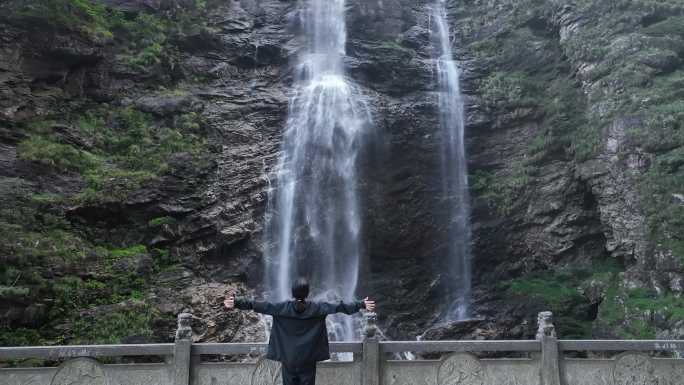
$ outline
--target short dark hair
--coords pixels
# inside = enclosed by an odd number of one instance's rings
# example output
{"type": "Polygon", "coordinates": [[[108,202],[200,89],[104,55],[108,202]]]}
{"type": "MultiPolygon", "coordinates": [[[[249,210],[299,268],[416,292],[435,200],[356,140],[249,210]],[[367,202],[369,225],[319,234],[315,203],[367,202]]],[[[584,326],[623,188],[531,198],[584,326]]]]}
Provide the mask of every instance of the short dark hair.
{"type": "Polygon", "coordinates": [[[304,301],[308,297],[309,293],[309,283],[307,279],[303,277],[299,277],[293,282],[292,287],[292,295],[295,299],[304,301]]]}

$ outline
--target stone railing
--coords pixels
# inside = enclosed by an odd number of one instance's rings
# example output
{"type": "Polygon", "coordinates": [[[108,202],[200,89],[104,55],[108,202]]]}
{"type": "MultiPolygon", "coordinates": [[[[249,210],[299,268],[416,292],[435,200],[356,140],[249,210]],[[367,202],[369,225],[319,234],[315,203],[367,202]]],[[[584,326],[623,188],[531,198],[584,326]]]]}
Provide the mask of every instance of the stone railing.
{"type": "MultiPolygon", "coordinates": [[[[366,315],[367,326],[363,342],[331,343],[332,352],[353,353],[354,360],[347,362],[325,362],[318,365],[317,383],[324,385],[592,385],[679,385],[684,383],[684,359],[654,358],[644,352],[684,352],[684,341],[625,341],[557,340],[550,312],[540,313],[538,339],[517,341],[379,341],[376,336],[375,314],[366,315]],[[447,353],[441,360],[395,360],[396,352],[447,353]],[[616,352],[614,358],[563,358],[563,352],[616,352]],[[527,358],[510,358],[482,359],[473,354],[482,352],[515,352],[527,358]]],[[[175,344],[0,348],[0,360],[35,358],[64,362],[58,367],[0,369],[0,385],[266,385],[281,384],[279,364],[263,359],[253,362],[202,362],[202,355],[218,355],[223,356],[265,353],[266,343],[196,344],[191,342],[190,314],[180,314],[175,344]],[[102,364],[96,358],[141,356],[165,357],[157,363],[119,364],[102,364]]]]}

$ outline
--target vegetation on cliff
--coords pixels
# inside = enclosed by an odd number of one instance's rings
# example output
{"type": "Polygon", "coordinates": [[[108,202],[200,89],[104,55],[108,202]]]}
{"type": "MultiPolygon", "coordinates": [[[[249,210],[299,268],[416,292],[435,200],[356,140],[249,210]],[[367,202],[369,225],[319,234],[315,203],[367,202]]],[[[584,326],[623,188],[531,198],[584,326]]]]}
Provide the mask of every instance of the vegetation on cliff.
{"type": "MultiPolygon", "coordinates": [[[[186,157],[188,167],[208,167],[205,124],[197,112],[184,110],[162,116],[142,111],[139,105],[115,105],[76,97],[72,101],[33,117],[7,122],[20,135],[16,143],[16,156],[34,177],[3,178],[0,184],[3,206],[0,212],[0,230],[5,240],[0,243],[0,298],[12,308],[3,321],[8,327],[0,331],[0,346],[78,343],[117,343],[127,340],[165,340],[168,336],[155,334],[154,324],[167,317],[153,308],[147,298],[153,275],[178,264],[165,245],[139,244],[171,229],[174,218],[148,215],[130,219],[140,235],[134,240],[117,234],[115,229],[104,231],[73,218],[74,209],[91,206],[98,210],[107,205],[124,205],[132,193],[159,183],[168,174],[174,172],[170,159],[179,156],[186,157]]],[[[41,0],[30,2],[9,1],[0,5],[3,14],[0,21],[32,29],[38,34],[54,34],[73,40],[86,39],[86,45],[106,53],[97,54],[129,66],[132,75],[146,73],[164,61],[172,61],[176,51],[170,37],[202,24],[198,17],[207,5],[202,1],[156,13],[130,12],[105,7],[101,2],[88,0],[41,0]]],[[[174,98],[181,93],[153,83],[146,83],[157,96],[174,98]]]]}
{"type": "MultiPolygon", "coordinates": [[[[153,288],[174,290],[160,276],[171,276],[187,284],[185,254],[217,259],[217,253],[235,258],[238,272],[208,272],[217,281],[244,281],[244,259],[256,260],[260,249],[245,241],[262,226],[249,216],[261,214],[267,181],[262,181],[267,162],[272,162],[287,103],[279,82],[287,82],[287,70],[280,67],[294,51],[283,25],[258,30],[251,28],[292,17],[281,0],[269,10],[248,12],[237,6],[208,27],[206,16],[216,4],[195,0],[163,0],[158,8],[114,9],[96,0],[11,1],[0,3],[1,57],[0,102],[19,98],[24,103],[1,105],[0,125],[1,165],[9,165],[0,178],[0,234],[0,301],[9,304],[0,334],[0,345],[137,342],[169,339],[176,307],[157,308],[153,288]],[[226,178],[220,209],[207,203],[220,193],[194,177],[213,173],[211,136],[220,128],[226,155],[215,178],[226,178]],[[197,93],[211,101],[216,126],[209,124],[197,93]],[[207,207],[207,211],[187,222],[184,216],[207,207]],[[189,198],[177,192],[185,188],[201,191],[189,198]],[[162,204],[145,206],[165,194],[162,204]],[[220,86],[205,90],[210,78],[220,86]],[[33,78],[24,75],[23,70],[39,73],[33,78]],[[219,239],[211,249],[209,236],[219,239]],[[172,192],[160,191],[166,183],[172,192]]],[[[518,0],[514,1],[461,1],[450,4],[456,53],[462,61],[464,90],[468,93],[472,174],[469,182],[475,199],[476,281],[488,291],[472,302],[486,311],[492,297],[507,303],[488,315],[495,318],[507,311],[549,309],[557,314],[560,337],[681,338],[684,249],[684,11],[681,1],[629,0],[593,1],[518,0]]],[[[432,107],[426,107],[433,68],[424,51],[430,40],[428,28],[403,14],[401,36],[366,36],[369,19],[349,42],[349,64],[378,98],[378,127],[398,116],[386,145],[417,168],[430,164],[432,107]]],[[[417,186],[423,183],[409,166],[396,172],[378,166],[377,178],[395,189],[372,199],[401,201],[402,208],[372,214],[378,227],[390,227],[387,238],[373,241],[399,249],[418,244],[436,255],[429,232],[438,230],[430,217],[433,191],[420,195],[417,186]]],[[[420,274],[411,274],[405,287],[395,287],[399,279],[388,277],[382,289],[432,305],[432,292],[415,293],[420,274]]],[[[386,322],[414,318],[397,299],[398,313],[386,322]]],[[[395,258],[390,250],[381,250],[379,258],[395,258]]],[[[403,260],[396,269],[412,272],[403,260]]],[[[369,270],[385,272],[379,262],[369,270]]],[[[533,321],[534,314],[514,313],[533,321]]]]}
{"type": "Polygon", "coordinates": [[[635,218],[623,242],[642,243],[629,238],[644,233],[645,248],[628,255],[607,246],[603,254],[598,249],[595,258],[615,258],[619,270],[598,279],[585,276],[583,267],[558,274],[558,264],[586,266],[586,261],[556,261],[536,264],[522,277],[514,279],[502,287],[510,293],[536,297],[565,317],[580,321],[578,330],[562,330],[560,335],[638,338],[672,337],[684,315],[679,312],[681,288],[672,278],[680,276],[684,252],[684,200],[683,147],[684,109],[682,89],[682,73],[684,58],[684,8],[680,2],[640,1],[577,1],[564,4],[553,1],[523,1],[496,7],[490,2],[471,10],[473,3],[458,9],[464,16],[455,16],[467,44],[463,51],[471,54],[488,69],[478,81],[478,96],[489,112],[497,117],[496,129],[503,130],[522,125],[536,126],[536,134],[524,140],[526,148],[516,161],[500,169],[474,169],[471,181],[476,198],[484,199],[499,216],[513,216],[538,210],[535,202],[545,182],[539,174],[552,162],[562,162],[577,170],[587,183],[596,186],[590,194],[614,208],[603,206],[601,213],[604,226],[615,216],[643,216],[643,231],[635,218]],[[615,204],[602,195],[607,188],[621,190],[623,203],[615,204]],[[599,283],[598,296],[581,290],[584,279],[599,283]],[[596,312],[576,311],[575,305],[596,306],[596,312]],[[484,29],[478,23],[486,25],[486,34],[470,34],[484,29]],[[649,282],[649,273],[660,277],[649,282]],[[630,208],[631,212],[619,211],[618,207],[630,208]]]}

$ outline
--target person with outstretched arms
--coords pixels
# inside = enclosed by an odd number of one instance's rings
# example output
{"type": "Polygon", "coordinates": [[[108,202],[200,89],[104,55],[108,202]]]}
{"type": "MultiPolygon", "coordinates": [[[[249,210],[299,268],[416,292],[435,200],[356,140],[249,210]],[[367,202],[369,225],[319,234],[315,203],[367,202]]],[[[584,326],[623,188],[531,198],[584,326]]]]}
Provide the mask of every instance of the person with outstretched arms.
{"type": "Polygon", "coordinates": [[[372,313],[375,309],[375,302],[367,297],[363,301],[345,302],[329,302],[307,301],[309,293],[309,282],[303,278],[298,278],[292,283],[292,300],[275,303],[249,300],[242,298],[237,298],[231,293],[225,298],[224,306],[228,309],[252,310],[259,313],[273,316],[273,321],[266,358],[271,360],[278,361],[282,364],[282,373],[283,385],[315,385],[316,363],[330,359],[328,336],[326,324],[326,317],[331,314],[342,313],[350,315],[359,312],[362,308],[372,313]]]}

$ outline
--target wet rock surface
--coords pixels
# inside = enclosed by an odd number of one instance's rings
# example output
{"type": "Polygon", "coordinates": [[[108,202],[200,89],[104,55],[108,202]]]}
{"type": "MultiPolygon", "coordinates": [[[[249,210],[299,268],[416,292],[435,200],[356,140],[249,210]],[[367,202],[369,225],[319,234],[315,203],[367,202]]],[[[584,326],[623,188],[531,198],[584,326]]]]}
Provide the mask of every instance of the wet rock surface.
{"type": "MultiPolygon", "coordinates": [[[[634,5],[621,11],[605,4],[581,8],[552,1],[523,5],[514,2],[470,1],[449,3],[454,48],[460,65],[468,119],[467,140],[473,204],[474,321],[442,325],[445,260],[447,201],[438,197],[440,152],[429,13],[430,1],[349,1],[346,67],[374,121],[359,160],[365,246],[359,293],[377,297],[380,325],[391,339],[412,339],[429,329],[425,338],[530,338],[537,312],[552,307],[568,310],[559,322],[577,319],[584,335],[604,336],[616,323],[630,331],[630,321],[600,309],[615,298],[629,298],[632,289],[645,290],[654,301],[682,291],[681,253],[653,234],[653,215],[642,185],[652,167],[681,167],[679,139],[648,142],[634,133],[641,130],[665,137],[675,131],[647,126],[654,111],[622,109],[632,88],[681,82],[683,46],[681,36],[658,37],[652,26],[683,13],[680,7],[634,5]],[[560,298],[541,297],[533,285],[563,280],[564,269],[578,266],[597,272],[605,261],[617,264],[602,275],[565,279],[560,298]],[[625,80],[611,62],[650,68],[641,79],[625,80]],[[627,25],[601,24],[600,14],[629,16],[627,25]],[[651,47],[654,54],[626,59],[629,50],[651,47]],[[592,148],[587,155],[578,155],[585,145],[592,148]],[[548,278],[528,277],[541,271],[548,278]]],[[[294,59],[303,43],[297,2],[244,0],[212,3],[201,16],[205,23],[168,37],[169,57],[143,69],[129,65],[116,48],[120,42],[100,43],[72,31],[0,17],[0,186],[19,180],[25,195],[49,192],[75,196],[87,182],[78,172],[48,169],[16,156],[19,144],[27,138],[27,126],[37,119],[55,120],[49,129],[58,142],[86,151],[95,144],[63,115],[86,111],[96,105],[107,109],[130,108],[149,114],[154,121],[172,124],[191,114],[201,120],[201,136],[208,143],[200,163],[182,150],[169,157],[167,170],[123,198],[99,202],[42,203],[64,216],[72,227],[92,243],[122,246],[137,244],[167,252],[170,266],[155,267],[158,256],[120,258],[113,266],[116,272],[134,271],[150,284],[141,297],[156,310],[152,318],[155,340],[168,340],[172,335],[175,314],[187,308],[194,313],[197,341],[258,340],[264,338],[261,321],[255,315],[222,311],[218,297],[239,286],[246,293],[261,293],[264,214],[287,112],[294,59]]],[[[13,327],[48,325],[50,321],[19,292],[1,308],[3,322],[13,327]]],[[[179,1],[107,1],[127,14],[170,12],[179,1]]],[[[649,310],[645,322],[656,327],[659,336],[681,335],[681,326],[672,314],[649,310]]],[[[656,192],[681,207],[681,182],[656,192]]],[[[664,227],[669,240],[679,240],[676,227],[664,227]]],[[[0,189],[4,203],[16,195],[14,189],[0,189]]],[[[11,261],[16,249],[4,247],[4,261],[11,261]]],[[[39,273],[51,280],[47,267],[39,273]]]]}

